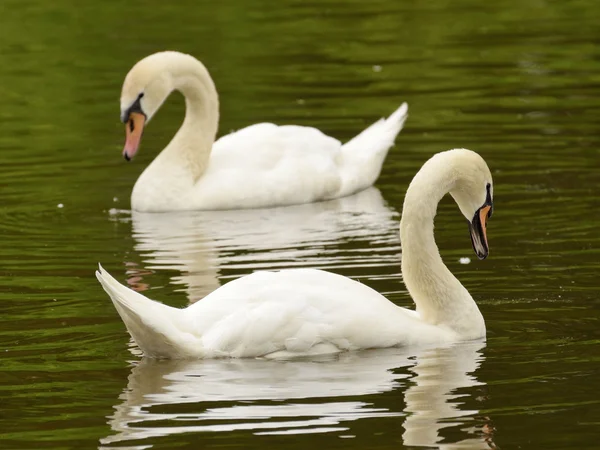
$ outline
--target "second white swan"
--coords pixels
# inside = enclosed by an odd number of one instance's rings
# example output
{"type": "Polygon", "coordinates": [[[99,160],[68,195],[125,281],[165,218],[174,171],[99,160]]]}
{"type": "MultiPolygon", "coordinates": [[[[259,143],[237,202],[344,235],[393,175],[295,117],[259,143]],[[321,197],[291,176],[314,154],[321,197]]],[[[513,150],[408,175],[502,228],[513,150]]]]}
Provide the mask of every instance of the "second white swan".
{"type": "Polygon", "coordinates": [[[239,209],[279,206],[315,202],[349,195],[369,187],[376,181],[387,153],[406,120],[408,106],[404,103],[387,119],[378,121],[345,144],[313,128],[293,125],[279,126],[269,123],[256,124],[224,136],[215,142],[219,118],[219,104],[217,91],[205,66],[192,56],[176,52],[160,52],[149,56],[136,63],[125,78],[121,96],[121,119],[126,125],[126,141],[123,153],[126,160],[132,159],[138,150],[144,128],[173,90],[179,90],[186,99],[186,114],[183,124],[173,139],[138,178],[131,196],[132,209],[143,211],[239,209]]]}
{"type": "Polygon", "coordinates": [[[185,309],[177,309],[154,301],[120,284],[101,267],[96,274],[135,341],[146,356],[164,358],[262,357],[284,358],[370,348],[419,345],[431,345],[482,338],[486,335],[484,319],[471,295],[444,265],[434,240],[434,218],[439,200],[449,191],[468,221],[473,248],[480,260],[488,256],[487,221],[493,211],[493,191],[491,174],[484,160],[476,153],[462,148],[437,154],[424,164],[412,181],[406,194],[400,226],[403,280],[416,305],[416,311],[397,306],[369,287],[345,277],[321,270],[305,269],[292,269],[273,272],[257,272],[230,282],[185,309]]]}

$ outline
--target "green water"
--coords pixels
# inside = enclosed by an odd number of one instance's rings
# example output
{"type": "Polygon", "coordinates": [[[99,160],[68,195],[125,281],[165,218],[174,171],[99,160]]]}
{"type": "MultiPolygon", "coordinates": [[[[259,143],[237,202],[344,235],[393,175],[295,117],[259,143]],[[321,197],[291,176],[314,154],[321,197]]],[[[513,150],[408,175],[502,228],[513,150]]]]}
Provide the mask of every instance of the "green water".
{"type": "Polygon", "coordinates": [[[0,449],[48,448],[342,448],[595,449],[600,445],[600,336],[598,282],[600,252],[599,165],[600,65],[599,2],[545,0],[453,1],[195,1],[98,2],[2,0],[0,12],[0,449]],[[478,301],[487,323],[488,341],[410,354],[399,350],[364,352],[324,360],[295,362],[233,361],[155,362],[132,355],[123,324],[92,273],[99,261],[119,279],[170,305],[183,306],[231,279],[262,268],[319,267],[359,279],[402,306],[412,306],[400,277],[397,229],[405,188],[422,163],[433,153],[453,147],[468,147],[483,155],[494,173],[495,213],[489,225],[490,257],[481,263],[473,256],[465,222],[449,198],[440,205],[435,234],[444,259],[478,301]],[[344,141],[406,100],[411,114],[387,160],[375,189],[341,201],[269,211],[140,215],[129,212],[129,194],[138,175],[172,136],[184,114],[181,96],[173,96],[148,127],[139,157],[128,165],[120,156],[124,138],[118,102],[122,78],[136,60],[164,48],[192,53],[208,66],[221,96],[221,134],[260,121],[312,125],[344,141]],[[474,261],[465,265],[457,261],[466,255],[474,261]]]}

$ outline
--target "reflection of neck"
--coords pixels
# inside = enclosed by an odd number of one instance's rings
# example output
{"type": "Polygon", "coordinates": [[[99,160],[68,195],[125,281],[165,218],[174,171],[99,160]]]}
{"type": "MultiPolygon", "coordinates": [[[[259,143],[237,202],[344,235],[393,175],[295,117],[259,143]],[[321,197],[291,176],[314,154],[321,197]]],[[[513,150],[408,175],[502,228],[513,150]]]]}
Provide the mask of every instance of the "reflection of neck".
{"type": "Polygon", "coordinates": [[[147,169],[153,172],[154,177],[164,178],[168,174],[170,188],[175,190],[177,186],[189,188],[196,182],[206,169],[217,131],[219,114],[218,107],[218,95],[213,82],[206,68],[198,61],[190,57],[182,55],[172,61],[168,67],[171,73],[174,90],[178,90],[184,95],[186,104],[186,115],[182,125],[172,140],[147,169]]]}
{"type": "Polygon", "coordinates": [[[400,234],[402,250],[402,273],[404,282],[416,305],[417,312],[424,321],[436,325],[445,325],[459,334],[462,339],[471,339],[485,336],[485,324],[477,306],[468,292],[443,263],[434,239],[434,219],[439,201],[447,193],[451,191],[460,175],[460,166],[454,161],[453,154],[445,152],[428,161],[411,182],[406,194],[400,226],[400,234]]]}
{"type": "Polygon", "coordinates": [[[210,214],[185,211],[177,214],[162,214],[144,213],[133,210],[131,216],[133,224],[133,235],[136,242],[136,248],[142,255],[146,263],[168,269],[177,273],[171,279],[173,284],[185,286],[189,302],[193,303],[219,287],[219,267],[217,255],[217,248],[212,245],[213,240],[205,233],[211,224],[210,214]]]}
{"type": "Polygon", "coordinates": [[[406,389],[405,398],[407,415],[404,424],[403,444],[408,447],[416,446],[433,447],[442,449],[461,448],[486,449],[490,448],[485,439],[481,438],[470,438],[459,442],[444,444],[438,443],[442,438],[440,431],[444,428],[456,425],[457,418],[476,415],[480,412],[459,409],[460,404],[454,400],[461,396],[455,393],[456,390],[483,384],[470,374],[478,368],[482,359],[480,350],[486,345],[482,342],[460,343],[449,348],[440,348],[426,352],[418,357],[416,365],[411,369],[416,375],[412,378],[413,383],[406,389]]]}

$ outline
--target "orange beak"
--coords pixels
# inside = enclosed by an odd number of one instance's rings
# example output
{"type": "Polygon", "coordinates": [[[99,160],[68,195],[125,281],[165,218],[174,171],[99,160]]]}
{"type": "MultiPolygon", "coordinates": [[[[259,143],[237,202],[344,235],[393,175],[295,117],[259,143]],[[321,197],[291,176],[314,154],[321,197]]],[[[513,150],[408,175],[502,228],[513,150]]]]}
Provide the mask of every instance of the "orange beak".
{"type": "Polygon", "coordinates": [[[473,248],[479,259],[484,259],[488,256],[489,250],[487,235],[487,224],[488,216],[492,210],[492,206],[488,204],[481,207],[475,214],[473,220],[469,223],[469,227],[473,248]]]}
{"type": "Polygon", "coordinates": [[[489,247],[487,237],[487,226],[488,214],[492,206],[488,205],[480,209],[479,213],[482,232],[484,240],[486,247],[490,248],[489,247]]]}
{"type": "Polygon", "coordinates": [[[134,157],[138,150],[143,132],[146,118],[144,114],[136,112],[131,112],[126,123],[126,140],[123,152],[124,157],[128,162],[134,157]]]}

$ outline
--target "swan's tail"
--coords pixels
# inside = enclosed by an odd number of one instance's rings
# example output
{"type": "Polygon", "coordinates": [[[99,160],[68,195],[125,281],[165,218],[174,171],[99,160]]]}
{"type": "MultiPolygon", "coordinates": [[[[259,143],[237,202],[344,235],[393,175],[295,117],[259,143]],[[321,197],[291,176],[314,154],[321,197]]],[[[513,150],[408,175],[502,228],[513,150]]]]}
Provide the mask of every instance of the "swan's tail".
{"type": "Polygon", "coordinates": [[[342,190],[342,195],[348,195],[371,186],[377,179],[388,151],[393,145],[396,137],[401,130],[408,116],[408,103],[404,103],[386,119],[381,119],[374,123],[348,142],[342,146],[343,163],[345,167],[344,180],[342,190]]]}
{"type": "Polygon", "coordinates": [[[182,354],[182,350],[192,342],[186,342],[186,336],[190,336],[185,330],[185,317],[182,311],[152,300],[122,285],[100,266],[95,275],[104,289],[108,294],[122,319],[127,329],[137,344],[146,356],[161,358],[172,358],[182,354]]]}

